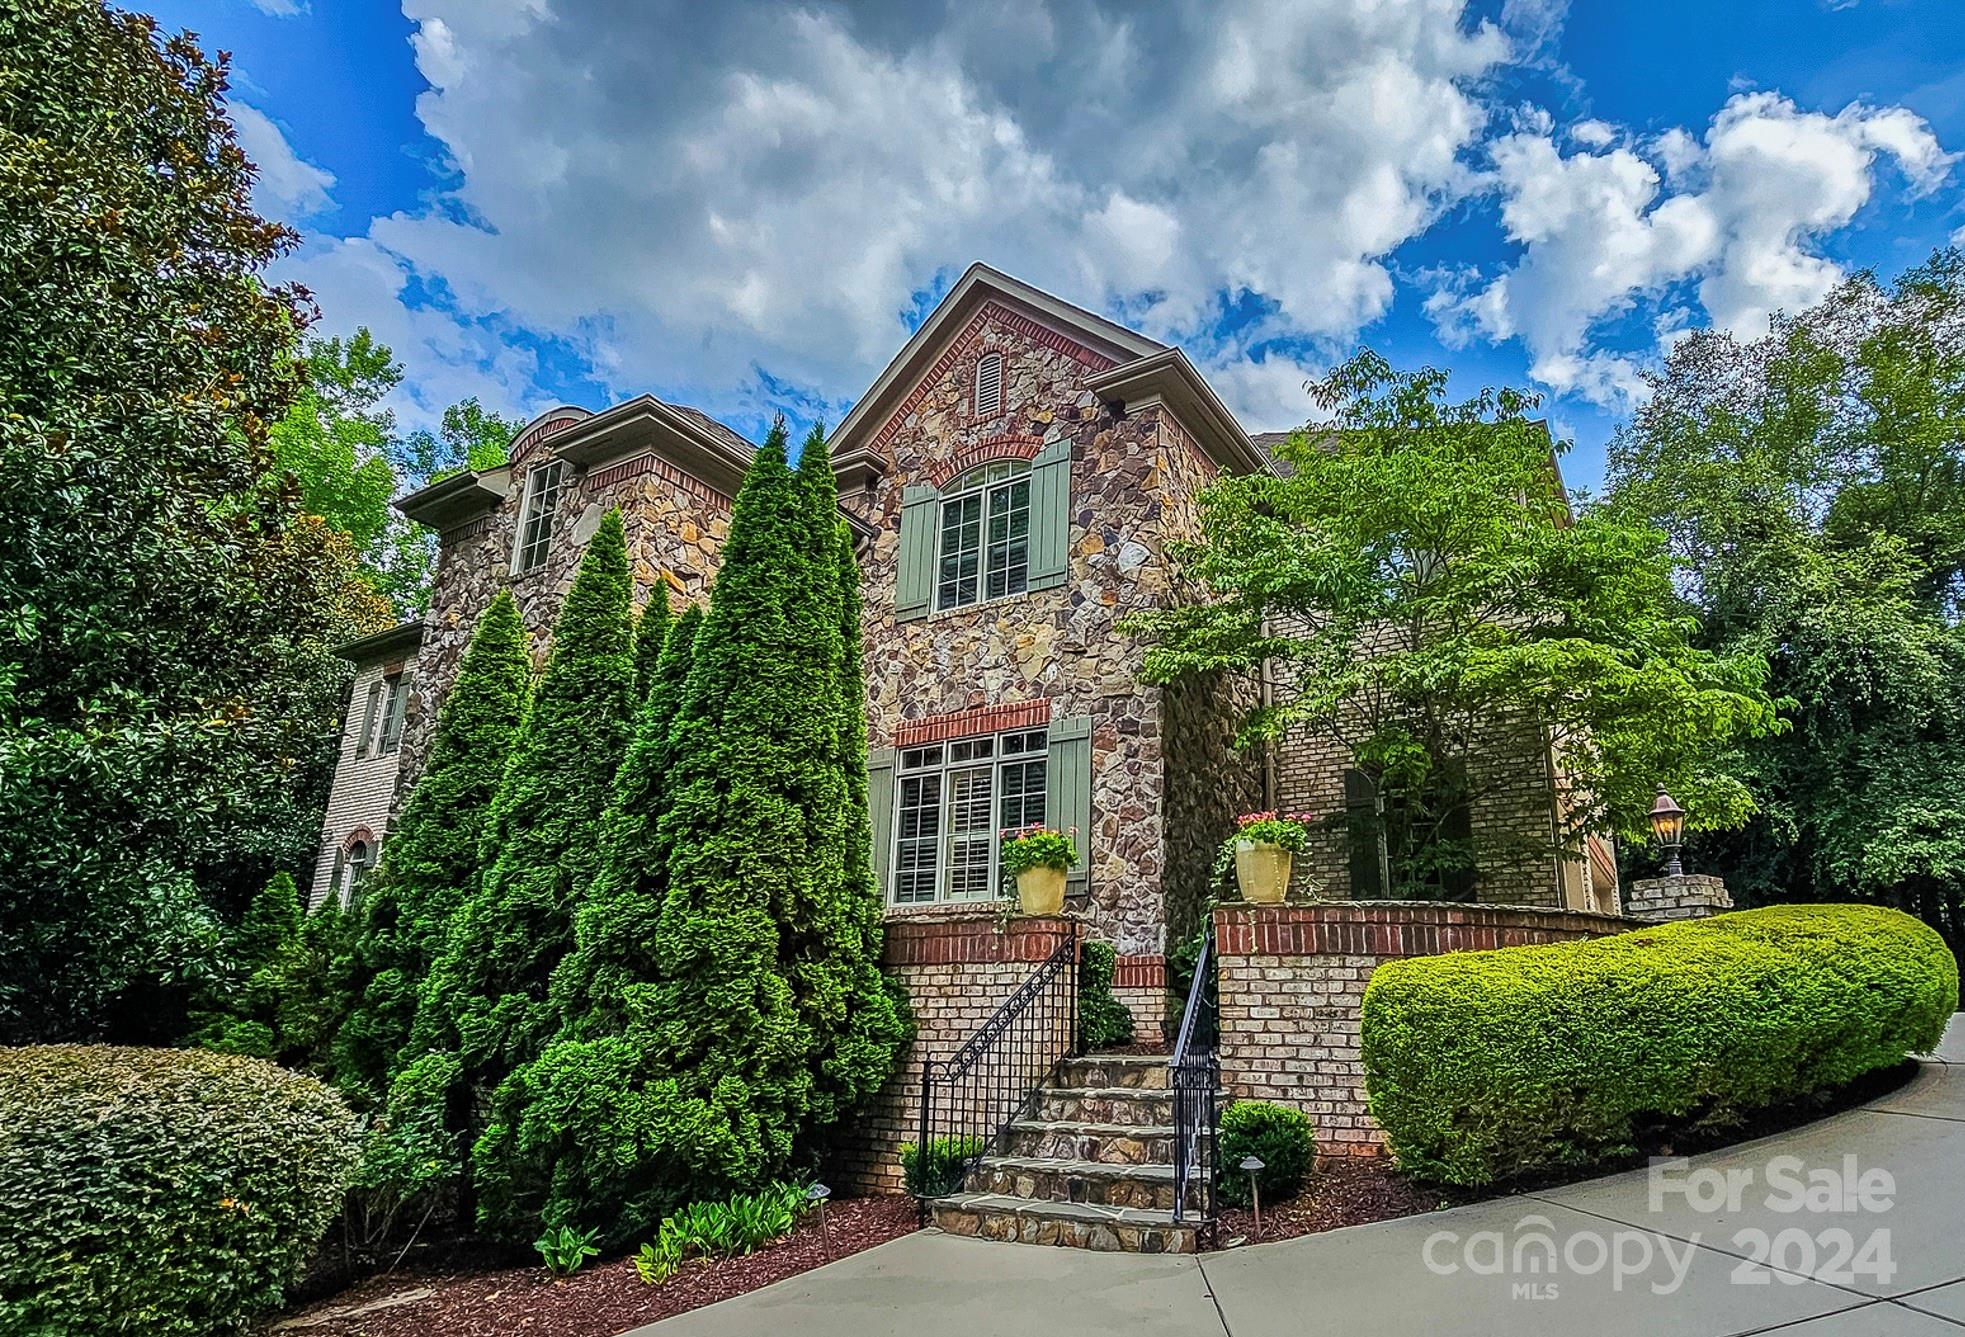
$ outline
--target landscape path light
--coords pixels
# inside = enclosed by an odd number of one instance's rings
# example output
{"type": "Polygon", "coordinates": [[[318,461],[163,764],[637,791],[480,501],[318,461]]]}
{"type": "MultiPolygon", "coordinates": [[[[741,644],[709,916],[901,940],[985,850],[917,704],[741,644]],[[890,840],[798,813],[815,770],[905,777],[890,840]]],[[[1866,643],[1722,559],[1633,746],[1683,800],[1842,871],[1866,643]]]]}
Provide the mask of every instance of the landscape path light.
{"type": "Polygon", "coordinates": [[[822,1236],[822,1247],[827,1255],[831,1255],[825,1205],[832,1192],[828,1185],[821,1183],[814,1183],[808,1191],[808,1200],[817,1204],[822,1236]]]}
{"type": "Polygon", "coordinates": [[[1259,1192],[1257,1182],[1257,1174],[1265,1167],[1263,1161],[1251,1153],[1240,1162],[1240,1168],[1247,1172],[1249,1176],[1256,1239],[1260,1241],[1263,1235],[1260,1212],[1259,1192]]]}

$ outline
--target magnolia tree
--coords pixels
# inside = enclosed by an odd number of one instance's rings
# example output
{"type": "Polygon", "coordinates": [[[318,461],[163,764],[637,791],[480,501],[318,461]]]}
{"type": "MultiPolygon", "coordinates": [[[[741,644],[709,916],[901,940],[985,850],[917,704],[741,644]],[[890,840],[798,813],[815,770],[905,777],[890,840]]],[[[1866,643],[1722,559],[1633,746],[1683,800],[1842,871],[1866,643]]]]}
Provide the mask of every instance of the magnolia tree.
{"type": "Polygon", "coordinates": [[[1507,390],[1449,404],[1442,372],[1399,373],[1368,352],[1339,367],[1312,390],[1329,426],[1295,434],[1281,450],[1284,471],[1220,479],[1201,495],[1201,538],[1176,551],[1198,596],[1186,604],[1136,615],[1129,625],[1146,639],[1145,675],[1156,683],[1216,670],[1271,675],[1274,692],[1242,720],[1238,743],[1257,746],[1289,735],[1321,737],[1351,758],[1366,787],[1389,894],[1425,894],[1472,870],[1480,838],[1465,815],[1507,777],[1481,762],[1498,747],[1549,747],[1575,783],[1565,822],[1551,843],[1573,851],[1589,829],[1640,830],[1655,784],[1667,784],[1702,828],[1735,826],[1752,812],[1752,798],[1730,769],[1737,745],[1777,727],[1760,657],[1698,648],[1672,589],[1673,564],[1659,531],[1601,514],[1573,514],[1561,488],[1546,428],[1526,416],[1534,400],[1507,390]]]}

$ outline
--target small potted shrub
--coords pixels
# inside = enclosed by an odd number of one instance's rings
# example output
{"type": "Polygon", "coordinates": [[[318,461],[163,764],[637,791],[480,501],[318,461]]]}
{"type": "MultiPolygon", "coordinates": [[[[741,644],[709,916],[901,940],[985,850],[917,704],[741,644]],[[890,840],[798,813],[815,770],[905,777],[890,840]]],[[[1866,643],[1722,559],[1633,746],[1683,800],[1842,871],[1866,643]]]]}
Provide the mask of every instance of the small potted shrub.
{"type": "Polygon", "coordinates": [[[1007,829],[1002,832],[1002,869],[1016,878],[1020,911],[1026,915],[1056,915],[1062,911],[1067,871],[1078,860],[1073,838],[1077,830],[1059,831],[1034,824],[1028,827],[1007,829]]]}
{"type": "Polygon", "coordinates": [[[1271,811],[1243,814],[1237,818],[1238,830],[1223,847],[1224,863],[1231,850],[1239,887],[1245,901],[1256,904],[1277,904],[1283,902],[1291,876],[1293,857],[1306,846],[1308,814],[1280,814],[1271,811]]]}

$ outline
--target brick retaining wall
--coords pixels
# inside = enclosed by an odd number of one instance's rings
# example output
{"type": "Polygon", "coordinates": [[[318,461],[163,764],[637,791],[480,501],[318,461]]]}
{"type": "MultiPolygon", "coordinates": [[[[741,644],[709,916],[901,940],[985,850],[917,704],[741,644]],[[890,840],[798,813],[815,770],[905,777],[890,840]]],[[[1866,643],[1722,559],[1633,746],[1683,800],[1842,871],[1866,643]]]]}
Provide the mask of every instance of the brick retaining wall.
{"type": "Polygon", "coordinates": [[[1357,902],[1268,906],[1226,905],[1215,910],[1223,1086],[1231,1096],[1296,1105],[1312,1118],[1319,1156],[1379,1155],[1384,1138],[1367,1112],[1363,1069],[1359,1051],[1359,1011],[1366,984],[1381,961],[1403,957],[1569,941],[1621,932],[1637,926],[1629,920],[1577,911],[1449,903],[1357,902]]]}
{"type": "Polygon", "coordinates": [[[993,906],[960,915],[939,907],[934,918],[891,917],[885,927],[883,968],[903,983],[914,1017],[916,1034],[895,1074],[844,1138],[826,1170],[836,1188],[856,1193],[900,1193],[904,1190],[899,1147],[919,1137],[921,1067],[926,1059],[947,1059],[1071,932],[1071,921],[1061,917],[1019,917],[1003,922],[993,906]]]}

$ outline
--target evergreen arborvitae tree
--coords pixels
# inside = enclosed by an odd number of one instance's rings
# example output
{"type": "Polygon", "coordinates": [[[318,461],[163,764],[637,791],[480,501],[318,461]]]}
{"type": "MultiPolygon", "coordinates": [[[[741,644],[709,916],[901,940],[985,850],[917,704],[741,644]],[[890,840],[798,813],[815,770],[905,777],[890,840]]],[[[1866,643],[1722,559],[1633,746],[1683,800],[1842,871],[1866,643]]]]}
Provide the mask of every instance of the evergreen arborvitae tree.
{"type": "Polygon", "coordinates": [[[635,623],[634,644],[634,677],[633,700],[637,709],[645,701],[656,674],[661,656],[666,645],[673,618],[666,589],[659,584],[652,590],[645,608],[635,623]]]}
{"type": "Polygon", "coordinates": [[[290,873],[280,872],[252,899],[240,924],[228,935],[222,970],[210,987],[204,1006],[189,1013],[190,1032],[185,1042],[196,1047],[260,1058],[273,1058],[281,1049],[275,1027],[280,1001],[279,986],[300,938],[302,913],[297,886],[290,873]]]}
{"type": "Polygon", "coordinates": [[[667,851],[659,837],[659,819],[667,808],[667,779],[673,760],[669,733],[686,684],[704,612],[692,605],[672,626],[637,718],[635,735],[617,778],[614,803],[608,817],[602,869],[576,920],[575,949],[565,958],[553,981],[563,1020],[562,1039],[622,1034],[629,1026],[629,996],[654,978],[653,941],[667,884],[667,851]]]}
{"type": "Polygon", "coordinates": [[[445,1095],[445,1125],[468,1136],[477,1130],[489,1095],[515,1068],[535,1057],[557,1031],[558,1016],[548,994],[552,972],[572,942],[574,916],[599,863],[600,829],[630,729],[632,681],[630,578],[620,514],[610,511],[590,543],[556,625],[548,662],[486,822],[479,855],[484,871],[479,886],[459,908],[421,995],[410,1048],[418,1057],[404,1073],[425,1092],[441,1089],[427,1080],[432,1063],[455,1057],[455,1080],[445,1095]]]}
{"type": "Polygon", "coordinates": [[[815,425],[801,448],[799,467],[815,586],[838,631],[825,644],[830,656],[829,699],[821,704],[833,719],[834,739],[830,759],[844,789],[837,822],[822,828],[823,846],[815,841],[815,863],[825,874],[810,886],[807,900],[792,907],[781,948],[801,1011],[811,1029],[816,1080],[805,1132],[820,1139],[876,1092],[890,1073],[911,1027],[899,988],[880,973],[883,904],[874,871],[868,794],[861,581],[850,532],[838,511],[836,480],[822,426],[815,425]]]}
{"type": "Polygon", "coordinates": [[[439,713],[427,762],[385,848],[383,865],[364,888],[347,984],[355,1003],[333,1046],[336,1084],[367,1101],[381,1101],[414,1024],[419,990],[440,950],[450,919],[476,886],[484,824],[523,722],[531,675],[525,633],[516,604],[508,592],[500,592],[482,617],[439,713]]]}
{"type": "Polygon", "coordinates": [[[496,1092],[484,1134],[473,1151],[473,1180],[479,1194],[479,1221],[487,1230],[524,1241],[543,1219],[552,1224],[587,1218],[606,1227],[610,1244],[629,1244],[653,1230],[669,1207],[660,1145],[642,1139],[650,1124],[640,1109],[650,1072],[646,1057],[663,1018],[649,1007],[657,968],[653,947],[667,884],[667,850],[660,838],[659,818],[667,807],[666,781],[673,761],[669,731],[687,681],[703,611],[691,605],[670,630],[619,775],[606,829],[603,866],[577,916],[574,949],[561,961],[552,985],[563,1022],[559,1037],[535,1062],[515,1072],[496,1092]]]}

